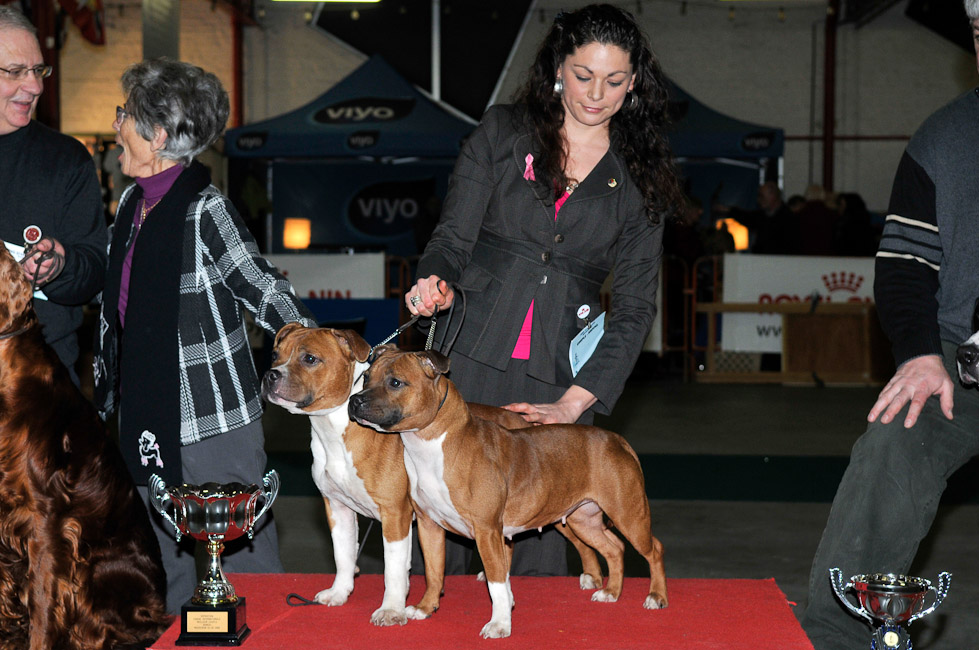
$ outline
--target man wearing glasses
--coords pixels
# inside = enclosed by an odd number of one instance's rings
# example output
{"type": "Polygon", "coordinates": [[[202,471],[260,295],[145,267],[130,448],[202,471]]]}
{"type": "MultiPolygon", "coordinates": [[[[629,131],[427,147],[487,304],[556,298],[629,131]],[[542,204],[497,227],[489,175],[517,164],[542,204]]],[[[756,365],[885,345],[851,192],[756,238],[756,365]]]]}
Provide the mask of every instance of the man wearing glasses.
{"type": "MultiPolygon", "coordinates": [[[[46,79],[53,69],[44,64],[34,28],[24,15],[9,6],[0,6],[0,207],[0,238],[9,245],[23,245],[41,237],[22,263],[25,274],[37,287],[34,304],[46,340],[54,349],[78,384],[74,366],[79,352],[76,332],[82,321],[82,307],[101,289],[106,265],[107,234],[102,211],[101,194],[92,158],[82,144],[33,120],[32,116],[46,79]]],[[[19,260],[26,255],[16,248],[13,253],[19,260]]]]}

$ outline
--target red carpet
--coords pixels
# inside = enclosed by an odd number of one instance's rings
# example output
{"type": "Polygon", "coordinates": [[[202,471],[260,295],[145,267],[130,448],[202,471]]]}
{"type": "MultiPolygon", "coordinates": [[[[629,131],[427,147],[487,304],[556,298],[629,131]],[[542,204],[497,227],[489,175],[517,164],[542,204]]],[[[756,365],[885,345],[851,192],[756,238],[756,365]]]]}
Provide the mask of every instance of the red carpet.
{"type": "MultiPolygon", "coordinates": [[[[228,576],[239,595],[247,597],[248,623],[252,631],[242,647],[257,650],[331,649],[358,650],[416,650],[481,648],[497,650],[553,648],[614,649],[701,650],[813,650],[775,580],[732,580],[676,579],[668,581],[670,606],[663,610],[644,610],[641,605],[648,590],[648,579],[628,578],[619,603],[591,603],[590,592],[578,589],[578,578],[511,578],[516,605],[512,619],[512,635],[506,639],[481,640],[479,632],[492,613],[487,587],[472,576],[448,576],[440,609],[433,617],[401,626],[379,628],[369,622],[370,615],[381,603],[383,576],[374,574],[358,576],[352,595],[344,607],[309,606],[291,607],[285,601],[290,592],[309,598],[332,584],[333,576],[317,574],[236,574],[228,576]]],[[[151,649],[172,650],[179,631],[179,620],[151,649]]],[[[408,603],[416,602],[423,591],[423,578],[413,575],[408,603]]]]}

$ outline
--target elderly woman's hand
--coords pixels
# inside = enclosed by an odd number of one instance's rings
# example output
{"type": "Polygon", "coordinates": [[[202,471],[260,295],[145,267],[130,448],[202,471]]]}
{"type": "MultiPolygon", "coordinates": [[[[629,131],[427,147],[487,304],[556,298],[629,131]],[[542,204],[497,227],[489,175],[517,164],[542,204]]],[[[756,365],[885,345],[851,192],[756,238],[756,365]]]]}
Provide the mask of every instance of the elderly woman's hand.
{"type": "Polygon", "coordinates": [[[405,293],[405,303],[410,313],[427,317],[432,316],[437,306],[440,311],[451,306],[455,294],[446,281],[442,280],[435,274],[426,278],[421,278],[405,293]]]}

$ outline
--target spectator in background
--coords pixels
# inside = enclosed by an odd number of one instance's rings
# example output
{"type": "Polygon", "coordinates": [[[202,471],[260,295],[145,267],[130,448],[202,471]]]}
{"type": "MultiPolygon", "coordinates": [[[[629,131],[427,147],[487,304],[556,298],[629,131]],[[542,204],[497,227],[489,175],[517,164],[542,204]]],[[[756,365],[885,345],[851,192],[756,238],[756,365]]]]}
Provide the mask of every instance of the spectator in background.
{"type": "Polygon", "coordinates": [[[799,253],[805,255],[813,255],[830,256],[834,254],[833,248],[835,227],[838,219],[838,214],[828,203],[827,193],[824,188],[818,185],[810,185],[806,190],[805,195],[806,203],[798,214],[798,225],[801,244],[799,253]]]}
{"type": "Polygon", "coordinates": [[[776,182],[770,180],[758,187],[757,198],[758,209],[750,211],[722,204],[714,204],[713,211],[721,216],[729,216],[748,228],[752,235],[751,252],[759,254],[797,254],[800,248],[798,227],[796,217],[783,202],[781,192],[776,182]]]}
{"type": "Polygon", "coordinates": [[[806,201],[804,197],[800,195],[796,194],[791,196],[786,202],[788,206],[790,211],[795,214],[799,214],[804,208],[806,201]]]}
{"type": "Polygon", "coordinates": [[[871,217],[862,198],[857,193],[841,193],[838,199],[838,210],[839,216],[834,235],[834,255],[845,256],[874,256],[877,248],[877,236],[871,224],[871,217]]]}
{"type": "Polygon", "coordinates": [[[701,223],[703,212],[702,202],[699,198],[687,196],[685,200],[683,209],[675,219],[670,219],[666,221],[664,232],[664,253],[684,259],[689,269],[696,260],[704,254],[704,247],[701,223]]]}
{"type": "Polygon", "coordinates": [[[705,255],[721,255],[727,253],[734,253],[736,250],[736,244],[735,239],[729,230],[726,222],[722,221],[714,228],[708,228],[703,237],[705,255]]]}

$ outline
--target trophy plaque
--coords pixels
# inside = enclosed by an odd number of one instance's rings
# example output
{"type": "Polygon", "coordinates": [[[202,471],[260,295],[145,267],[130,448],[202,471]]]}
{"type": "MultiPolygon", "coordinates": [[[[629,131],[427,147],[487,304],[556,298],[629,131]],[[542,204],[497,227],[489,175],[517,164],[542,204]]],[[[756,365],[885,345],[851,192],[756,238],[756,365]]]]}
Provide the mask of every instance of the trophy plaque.
{"type": "Polygon", "coordinates": [[[190,485],[167,487],[159,476],[151,475],[148,485],[149,497],[153,506],[174,528],[177,541],[184,535],[206,542],[209,559],[206,575],[198,584],[191,599],[181,607],[181,631],[175,645],[241,646],[250,631],[246,623],[246,605],[244,597],[239,597],[223,572],[219,558],[225,543],[246,535],[253,538],[255,525],[275,500],[280,484],[278,473],[273,469],[263,477],[263,487],[238,483],[190,485]],[[260,499],[264,499],[259,511],[256,507],[260,499]],[[173,515],[167,512],[172,505],[173,515]]]}
{"type": "Polygon", "coordinates": [[[871,643],[872,650],[913,650],[909,634],[901,625],[910,623],[933,612],[946,597],[950,583],[951,573],[943,572],[939,575],[937,589],[929,580],[904,575],[879,573],[852,576],[844,586],[840,568],[832,568],[829,573],[832,586],[838,598],[851,612],[866,619],[874,630],[871,643]],[[846,592],[851,589],[855,592],[859,606],[853,605],[846,597],[846,592]],[[934,592],[935,601],[925,610],[925,600],[928,592],[934,592]]]}

